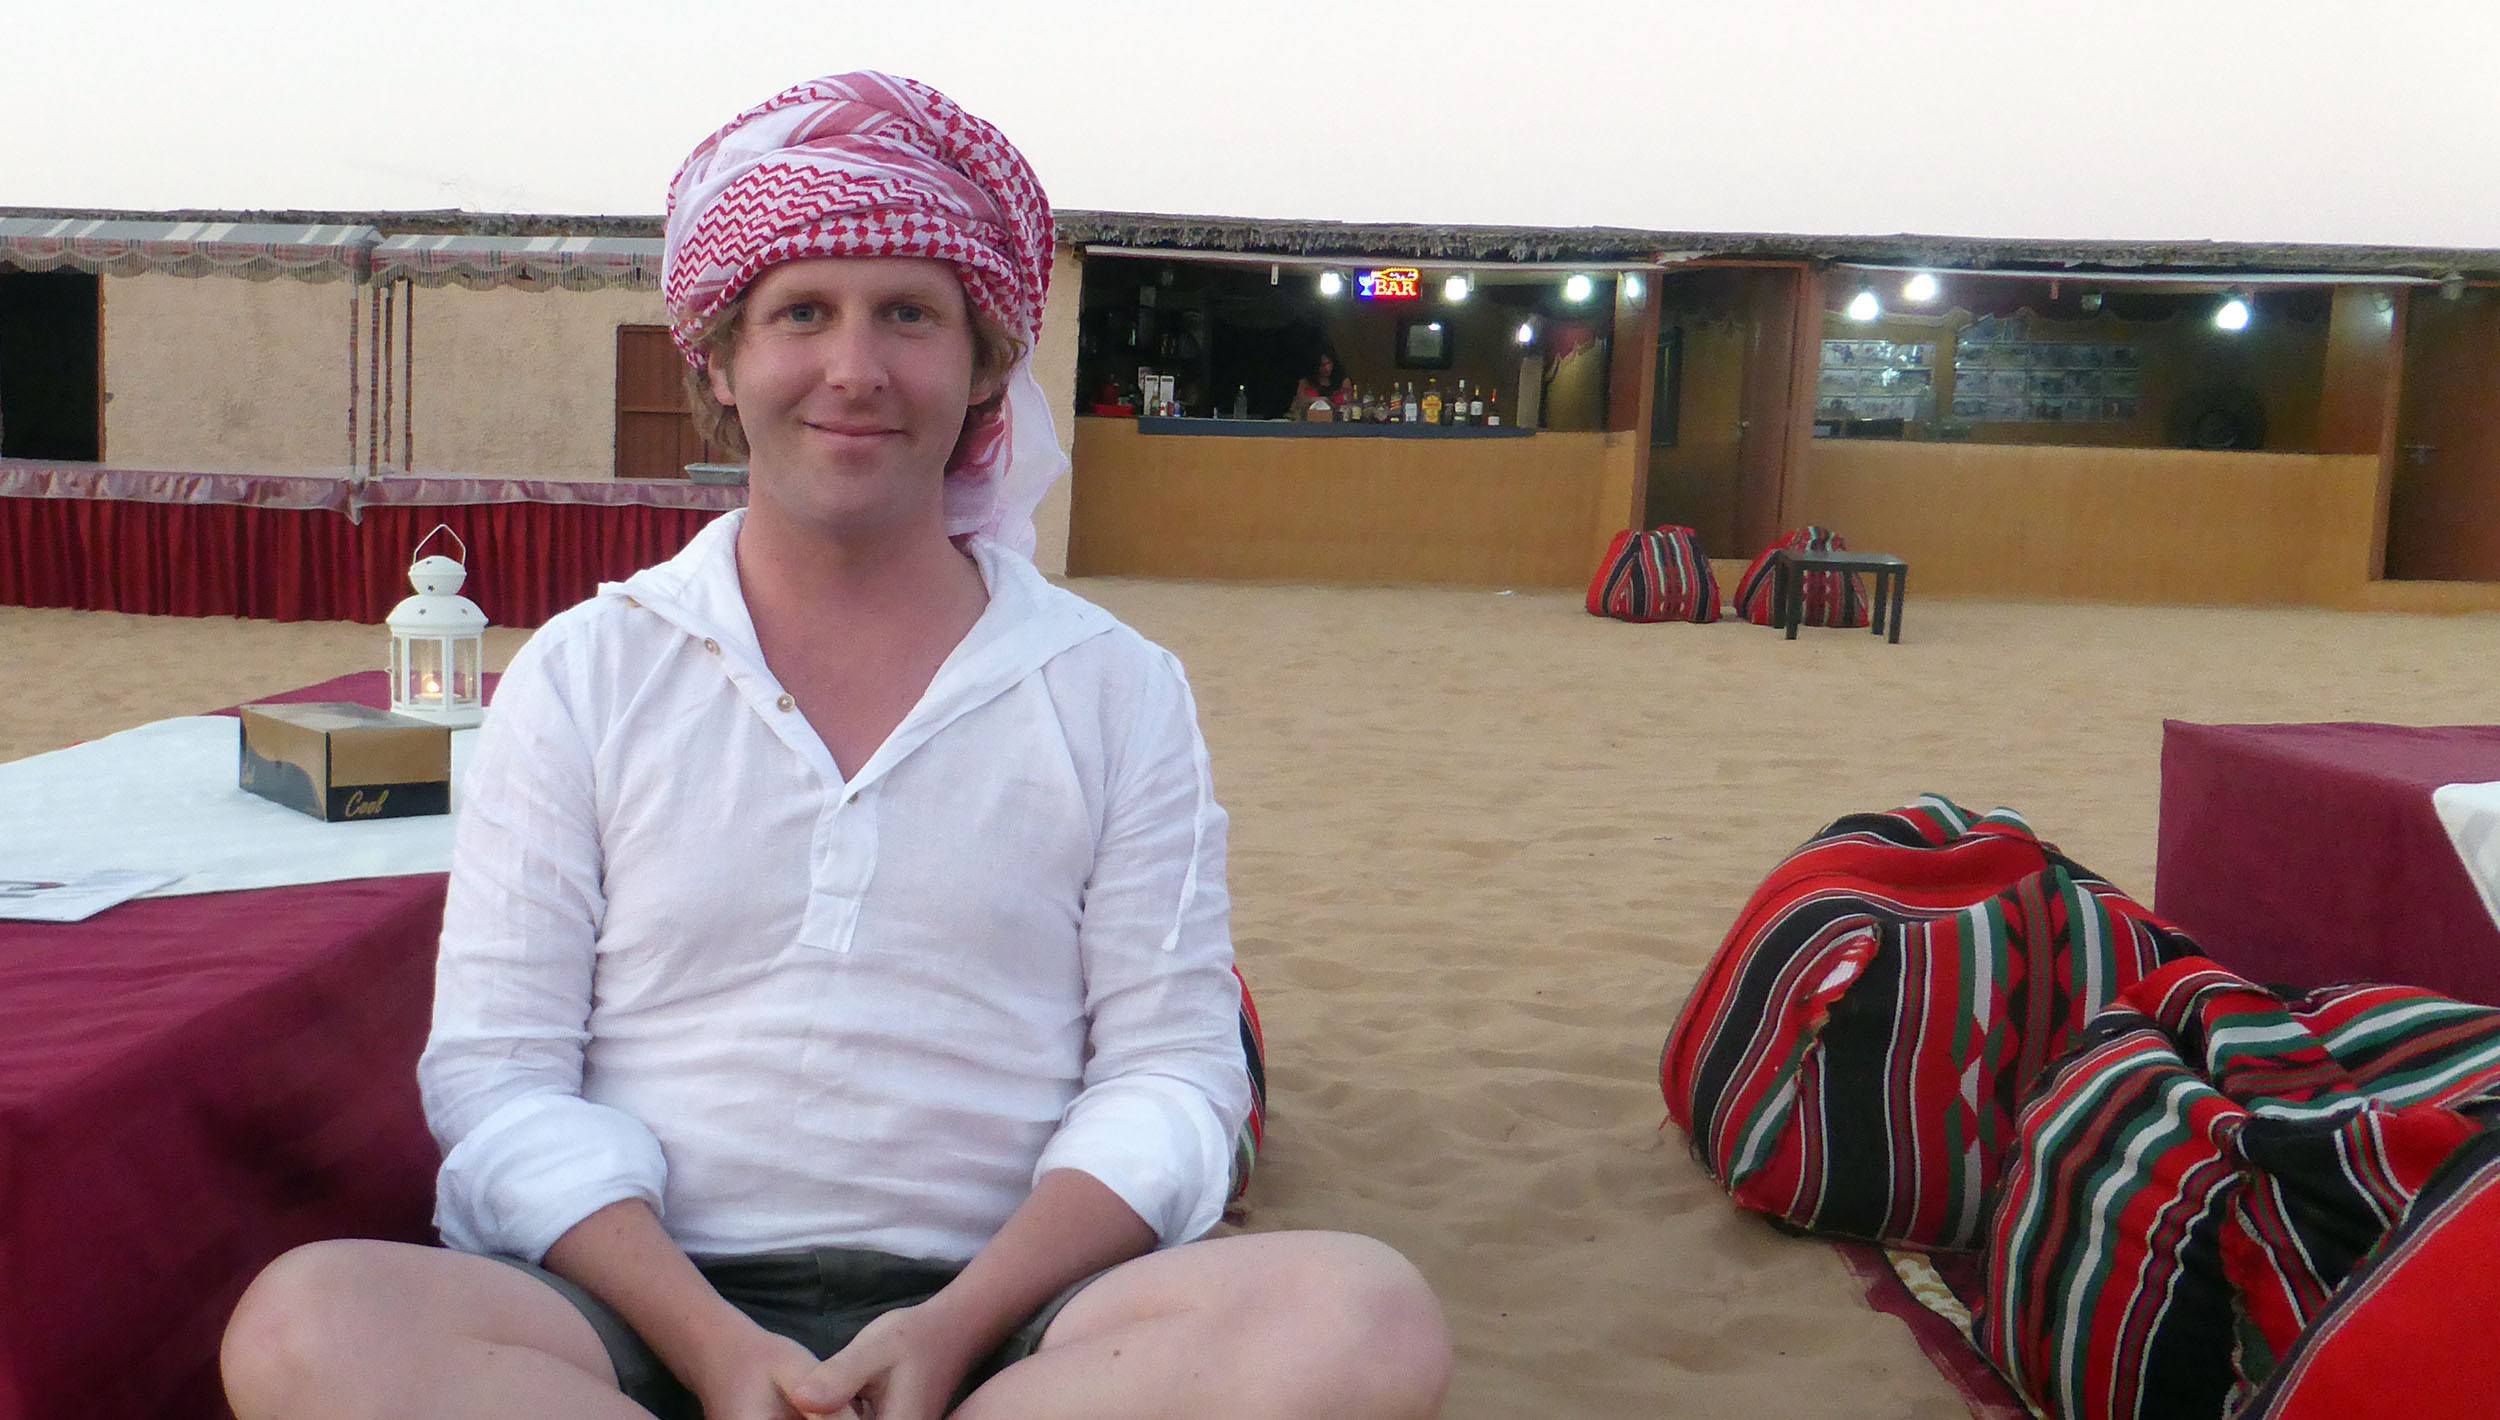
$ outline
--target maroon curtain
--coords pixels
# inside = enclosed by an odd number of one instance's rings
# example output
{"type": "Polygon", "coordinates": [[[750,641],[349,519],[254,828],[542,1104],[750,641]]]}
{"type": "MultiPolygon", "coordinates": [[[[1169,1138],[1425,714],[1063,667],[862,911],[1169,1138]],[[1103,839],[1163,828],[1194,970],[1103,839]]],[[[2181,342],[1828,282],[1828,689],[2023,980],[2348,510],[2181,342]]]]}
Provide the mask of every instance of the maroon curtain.
{"type": "MultiPolygon", "coordinates": [[[[467,545],[469,578],[463,590],[495,625],[534,627],[593,594],[601,582],[619,580],[676,554],[717,511],[625,505],[493,503],[440,506],[367,507],[360,529],[359,600],[338,618],[378,624],[411,590],[406,571],[418,541],[437,524],[448,525],[467,545]]],[[[427,551],[451,551],[439,541],[427,551]]]]}
{"type": "Polygon", "coordinates": [[[521,502],[367,506],[359,523],[335,511],[199,502],[152,502],[56,497],[0,497],[0,604],[186,616],[233,616],[281,621],[342,620],[378,624],[410,589],[405,572],[417,542],[437,524],[448,525],[467,544],[468,595],[496,626],[534,627],[595,591],[596,587],[673,556],[718,510],[619,504],[521,502]]]}

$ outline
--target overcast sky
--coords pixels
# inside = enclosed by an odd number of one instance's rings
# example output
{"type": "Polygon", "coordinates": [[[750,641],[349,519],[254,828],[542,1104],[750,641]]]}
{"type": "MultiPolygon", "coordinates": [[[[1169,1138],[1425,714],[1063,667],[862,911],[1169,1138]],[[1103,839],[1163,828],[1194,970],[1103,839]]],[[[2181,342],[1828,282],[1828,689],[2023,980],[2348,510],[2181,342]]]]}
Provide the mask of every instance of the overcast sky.
{"type": "Polygon", "coordinates": [[[927,80],[1004,129],[1029,155],[1059,207],[1289,218],[1982,236],[2196,238],[2500,247],[2500,2],[2428,0],[2381,8],[2322,0],[1753,0],[1220,6],[1185,0],[1059,4],[610,0],[530,6],[129,0],[104,7],[18,4],[0,34],[0,206],[423,209],[653,214],[684,151],[744,106],[816,74],[874,66],[927,80]]]}

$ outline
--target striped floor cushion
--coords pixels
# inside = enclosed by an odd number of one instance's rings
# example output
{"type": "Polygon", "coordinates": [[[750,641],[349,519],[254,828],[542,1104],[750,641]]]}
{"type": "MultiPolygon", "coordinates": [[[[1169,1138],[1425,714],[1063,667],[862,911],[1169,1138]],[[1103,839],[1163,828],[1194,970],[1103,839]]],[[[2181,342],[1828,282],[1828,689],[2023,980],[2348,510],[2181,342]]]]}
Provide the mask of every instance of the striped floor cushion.
{"type": "MultiPolygon", "coordinates": [[[[1778,550],[1847,551],[1846,541],[1830,529],[1809,525],[1786,534],[1777,544],[1758,555],[1748,566],[1737,584],[1736,607],[1738,614],[1756,626],[1773,625],[1775,591],[1772,560],[1778,550]]],[[[1860,575],[1823,570],[1801,577],[1802,625],[1817,627],[1867,627],[1871,623],[1871,608],[1860,575]]]]}
{"type": "Polygon", "coordinates": [[[1267,1095],[1263,1030],[1249,986],[1236,965],[1233,971],[1240,986],[1240,1036],[1245,1055],[1252,1093],[1251,1109],[1237,1136],[1230,1201],[1239,1201],[1246,1193],[1259,1151],[1264,1141],[1264,1119],[1267,1095]]]}
{"type": "Polygon", "coordinates": [[[2404,987],[2337,987],[2288,1000],[2199,959],[2165,966],[2126,990],[2024,1104],[1987,1243],[1987,1274],[1974,1325],[1975,1341],[2027,1402],[2049,1417],[2218,1419],[2267,1374],[2443,1162],[2479,1129],[2474,1116],[2500,1087],[2500,1012],[2404,987]]]}
{"type": "Polygon", "coordinates": [[[1712,570],[1692,528],[1672,526],[1644,531],[1624,531],[1615,535],[1588,589],[1585,608],[1591,614],[1640,623],[1675,621],[1707,623],[1720,619],[1720,597],[1712,570]]]}
{"type": "Polygon", "coordinates": [[[2383,1413],[2409,1420],[2485,1420],[2500,1409],[2500,1347],[2493,1346],[2493,1323],[2500,1313],[2500,1171],[2500,1129],[2487,1128],[2458,1150],[2421,1191],[2401,1223],[2338,1290],[2330,1307],[2302,1336],[2242,1415],[2242,1420],[2342,1420],[2383,1413]]]}
{"type": "Polygon", "coordinates": [[[1741,1205],[1804,1229],[1900,1246],[1961,1249],[1977,1244],[2023,1092],[2095,1013],[2128,984],[2194,946],[2099,878],[2044,843],[2009,809],[1979,817],[1932,795],[1898,811],[1841,818],[1784,861],[1754,894],[1684,1006],[1661,1059],[1661,1084],[1672,1119],[1687,1132],[1696,1157],[1741,1205]]]}

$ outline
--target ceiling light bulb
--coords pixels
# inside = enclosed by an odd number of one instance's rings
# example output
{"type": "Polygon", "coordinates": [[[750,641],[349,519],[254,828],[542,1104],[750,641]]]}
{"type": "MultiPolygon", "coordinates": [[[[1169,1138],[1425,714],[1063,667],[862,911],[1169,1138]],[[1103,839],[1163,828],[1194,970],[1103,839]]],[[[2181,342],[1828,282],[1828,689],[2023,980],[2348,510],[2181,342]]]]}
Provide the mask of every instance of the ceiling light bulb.
{"type": "Polygon", "coordinates": [[[2225,302],[2217,311],[2214,317],[2214,324],[2220,329],[2234,332],[2246,329],[2250,322],[2251,310],[2246,300],[2235,296],[2225,302]]]}
{"type": "Polygon", "coordinates": [[[1468,299],[1471,289],[1469,278],[1463,274],[1453,274],[1446,279],[1443,288],[1444,299],[1452,303],[1463,302],[1468,299]]]}
{"type": "Polygon", "coordinates": [[[1635,306],[1641,304],[1645,297],[1646,287],[1644,277],[1638,273],[1630,273],[1623,278],[1623,290],[1626,301],[1635,306]]]}
{"type": "Polygon", "coordinates": [[[1871,322],[1881,314],[1880,301],[1872,290],[1861,290],[1850,302],[1847,308],[1847,315],[1853,320],[1860,322],[1871,322]]]}
{"type": "Polygon", "coordinates": [[[1940,284],[1935,276],[1929,273],[1921,272],[1912,276],[1904,285],[1902,295],[1904,300],[1913,303],[1925,303],[1935,300],[1940,293],[1940,284]]]}
{"type": "Polygon", "coordinates": [[[1342,276],[1336,271],[1331,270],[1322,272],[1318,282],[1319,293],[1324,297],[1334,298],[1340,294],[1344,285],[1342,276]]]}
{"type": "Polygon", "coordinates": [[[1533,343],[1534,337],[1534,330],[1532,324],[1527,322],[1522,322],[1517,328],[1515,335],[1516,344],[1525,345],[1533,343]]]}
{"type": "Polygon", "coordinates": [[[1586,302],[1593,293],[1594,287],[1594,279],[1584,273],[1573,273],[1564,284],[1563,290],[1566,299],[1574,303],[1586,302]]]}

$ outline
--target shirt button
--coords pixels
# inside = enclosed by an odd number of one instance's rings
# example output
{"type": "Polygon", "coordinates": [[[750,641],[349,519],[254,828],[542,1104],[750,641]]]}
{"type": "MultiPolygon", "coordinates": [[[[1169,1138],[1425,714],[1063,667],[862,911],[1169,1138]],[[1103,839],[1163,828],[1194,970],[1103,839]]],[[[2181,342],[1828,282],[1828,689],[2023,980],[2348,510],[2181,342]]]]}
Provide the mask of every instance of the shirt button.
{"type": "Polygon", "coordinates": [[[795,702],[793,697],[785,693],[780,696],[776,702],[779,709],[786,712],[794,709],[795,702]]]}
{"type": "Polygon", "coordinates": [[[707,637],[703,642],[705,649],[712,654],[719,654],[720,648],[716,640],[707,637]]]}

